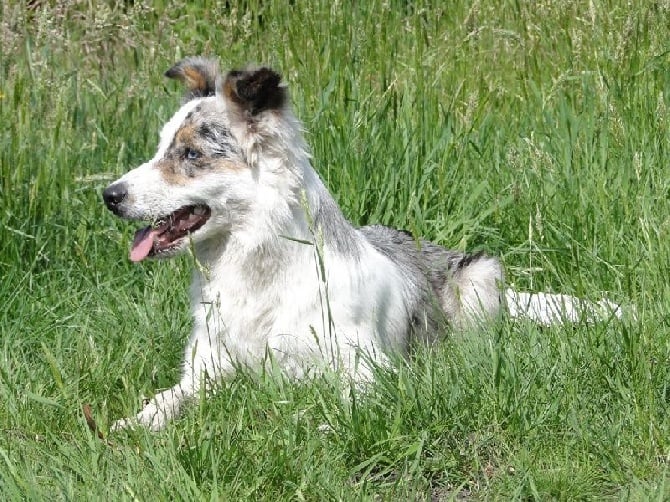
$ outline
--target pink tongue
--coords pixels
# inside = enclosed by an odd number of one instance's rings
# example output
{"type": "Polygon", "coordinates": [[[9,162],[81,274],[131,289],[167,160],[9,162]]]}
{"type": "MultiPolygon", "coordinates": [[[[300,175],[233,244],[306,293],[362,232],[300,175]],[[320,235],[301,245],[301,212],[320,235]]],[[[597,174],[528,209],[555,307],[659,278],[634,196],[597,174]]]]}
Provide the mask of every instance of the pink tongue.
{"type": "Polygon", "coordinates": [[[153,246],[154,237],[158,234],[158,231],[150,227],[146,227],[138,230],[135,234],[133,243],[130,252],[130,259],[134,262],[138,262],[146,258],[150,252],[153,246]]]}

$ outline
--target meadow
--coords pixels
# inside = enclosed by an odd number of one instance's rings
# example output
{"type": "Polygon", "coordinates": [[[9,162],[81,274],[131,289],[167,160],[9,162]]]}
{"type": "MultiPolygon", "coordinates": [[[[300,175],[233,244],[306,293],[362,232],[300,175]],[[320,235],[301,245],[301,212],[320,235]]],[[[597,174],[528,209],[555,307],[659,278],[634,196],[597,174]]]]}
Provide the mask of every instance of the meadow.
{"type": "Polygon", "coordinates": [[[667,500],[670,496],[670,238],[670,1],[630,3],[621,0],[323,1],[100,2],[79,0],[19,2],[2,2],[0,27],[0,493],[4,500],[667,500]],[[357,224],[381,223],[403,228],[449,247],[500,255],[510,284],[517,289],[569,293],[596,300],[604,295],[637,309],[637,318],[543,328],[504,319],[480,333],[445,333],[441,344],[418,348],[409,361],[397,360],[396,371],[379,370],[376,383],[363,400],[352,390],[349,402],[341,402],[342,384],[335,374],[296,384],[276,374],[241,372],[212,398],[192,407],[161,434],[139,430],[98,438],[87,427],[81,406],[88,402],[104,434],[115,419],[137,412],[143,397],[174,384],[190,324],[187,299],[190,259],[132,265],[126,256],[136,226],[114,218],[101,203],[101,192],[107,183],[153,155],[161,126],[179,106],[181,89],[162,75],[176,60],[191,54],[218,55],[224,69],[265,62],[282,72],[313,152],[314,164],[348,218],[357,224]]]}

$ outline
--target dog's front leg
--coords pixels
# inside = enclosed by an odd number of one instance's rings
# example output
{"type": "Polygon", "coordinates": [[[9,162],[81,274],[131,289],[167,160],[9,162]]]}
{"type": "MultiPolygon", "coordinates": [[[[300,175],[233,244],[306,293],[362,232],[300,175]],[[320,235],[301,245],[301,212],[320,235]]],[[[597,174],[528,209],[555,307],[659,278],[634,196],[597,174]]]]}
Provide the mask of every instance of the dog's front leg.
{"type": "Polygon", "coordinates": [[[193,399],[199,396],[204,384],[207,396],[212,393],[217,382],[223,378],[234,373],[235,368],[226,350],[218,346],[218,338],[210,335],[210,331],[207,327],[201,330],[197,323],[186,348],[181,381],[176,385],[155,395],[136,416],[122,419],[115,422],[112,427],[112,431],[138,426],[142,426],[154,431],[160,431],[172,420],[178,417],[185,405],[193,399]]]}

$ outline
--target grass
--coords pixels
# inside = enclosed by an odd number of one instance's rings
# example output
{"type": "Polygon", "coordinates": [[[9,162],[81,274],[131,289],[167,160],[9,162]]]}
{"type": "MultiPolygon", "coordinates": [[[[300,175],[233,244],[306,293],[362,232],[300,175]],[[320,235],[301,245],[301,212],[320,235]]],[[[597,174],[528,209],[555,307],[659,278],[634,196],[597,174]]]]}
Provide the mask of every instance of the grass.
{"type": "Polygon", "coordinates": [[[266,1],[117,3],[72,1],[2,3],[0,78],[0,406],[0,492],[8,499],[306,499],[310,500],[587,499],[665,500],[670,496],[669,339],[670,187],[669,159],[670,54],[667,1],[633,8],[623,1],[495,1],[311,3],[266,1]],[[639,320],[549,328],[502,322],[483,334],[451,336],[438,346],[418,349],[412,361],[398,361],[397,372],[381,372],[367,399],[341,403],[341,385],[333,375],[298,385],[279,376],[242,373],[213,398],[194,407],[163,433],[134,432],[111,437],[109,446],[87,430],[80,406],[89,401],[102,428],[139,408],[141,396],[174,384],[188,327],[188,260],[132,266],[126,258],[132,227],[113,218],[100,203],[100,192],[108,181],[153,155],[160,127],[178,105],[180,90],[161,73],[184,54],[219,54],[225,67],[265,61],[280,69],[291,88],[297,113],[304,120],[316,167],[350,219],[359,224],[379,222],[408,229],[450,247],[500,254],[514,287],[600,297],[603,293],[638,308],[639,320]],[[317,431],[324,421],[333,425],[331,434],[317,431]]]}

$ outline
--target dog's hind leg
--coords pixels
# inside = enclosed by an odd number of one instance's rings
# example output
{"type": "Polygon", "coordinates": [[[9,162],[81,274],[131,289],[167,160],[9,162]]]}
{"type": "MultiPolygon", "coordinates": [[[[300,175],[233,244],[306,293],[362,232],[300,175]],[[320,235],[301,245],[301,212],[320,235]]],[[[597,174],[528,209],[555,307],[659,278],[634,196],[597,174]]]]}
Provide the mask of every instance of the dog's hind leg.
{"type": "Polygon", "coordinates": [[[504,276],[499,259],[480,255],[464,257],[453,272],[452,278],[447,282],[443,295],[443,308],[456,327],[463,328],[474,326],[481,322],[485,322],[498,315],[502,306],[501,288],[504,281],[504,276]]]}

